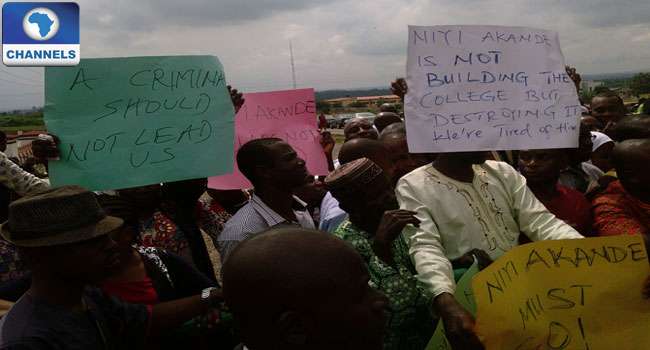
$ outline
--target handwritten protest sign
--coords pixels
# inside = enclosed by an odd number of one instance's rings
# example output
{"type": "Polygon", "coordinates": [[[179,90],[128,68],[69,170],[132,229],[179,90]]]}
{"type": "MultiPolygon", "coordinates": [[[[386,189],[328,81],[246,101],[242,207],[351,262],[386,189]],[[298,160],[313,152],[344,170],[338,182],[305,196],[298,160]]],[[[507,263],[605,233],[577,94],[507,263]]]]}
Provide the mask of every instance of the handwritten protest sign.
{"type": "MultiPolygon", "coordinates": [[[[315,175],[323,175],[328,174],[327,161],[320,143],[321,137],[317,130],[317,124],[315,114],[315,98],[313,89],[294,90],[252,93],[244,94],[245,103],[235,117],[235,154],[242,145],[253,139],[268,137],[276,137],[287,141],[295,150],[300,158],[305,160],[308,171],[315,175]]],[[[209,187],[220,189],[236,189],[253,187],[234,163],[234,170],[232,174],[209,178],[209,187]]]]}
{"type": "Polygon", "coordinates": [[[45,71],[45,110],[44,117],[47,130],[61,138],[61,161],[49,162],[52,185],[76,184],[94,190],[116,189],[191,178],[206,177],[232,172],[232,153],[234,145],[234,109],[227,90],[223,67],[216,56],[171,56],[98,59],[82,59],[80,65],[73,67],[48,67],[45,71]]]}
{"type": "Polygon", "coordinates": [[[477,305],[476,332],[489,350],[603,349],[646,349],[650,347],[650,335],[647,331],[650,323],[650,301],[642,299],[641,294],[643,283],[650,274],[650,267],[642,236],[638,235],[538,242],[524,245],[511,250],[473,278],[472,282],[477,305]]]}
{"type": "Polygon", "coordinates": [[[413,152],[438,152],[546,148],[577,147],[581,111],[575,86],[565,70],[564,61],[556,32],[523,27],[469,26],[409,26],[407,69],[408,92],[405,97],[406,121],[409,149],[413,152]]]}
{"type": "MultiPolygon", "coordinates": [[[[475,259],[475,261],[469,269],[465,272],[456,285],[454,296],[461,306],[463,307],[474,316],[476,315],[476,304],[472,288],[472,277],[479,272],[478,264],[478,260],[475,259]]],[[[444,326],[440,320],[432,337],[425,350],[453,350],[445,335],[444,326]]]]}

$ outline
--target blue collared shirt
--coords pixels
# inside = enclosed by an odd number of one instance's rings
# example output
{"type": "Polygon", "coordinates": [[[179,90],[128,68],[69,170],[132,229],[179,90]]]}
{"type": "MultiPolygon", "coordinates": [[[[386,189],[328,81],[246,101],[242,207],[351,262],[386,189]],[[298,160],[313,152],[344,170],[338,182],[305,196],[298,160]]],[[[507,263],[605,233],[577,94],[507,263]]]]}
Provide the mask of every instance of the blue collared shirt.
{"type": "Polygon", "coordinates": [[[294,195],[293,210],[298,222],[288,221],[265,204],[262,199],[254,194],[251,201],[243,207],[226,223],[223,231],[219,236],[217,241],[219,250],[221,257],[222,267],[230,255],[237,245],[249,237],[275,226],[289,226],[311,228],[315,228],[314,222],[309,212],[306,207],[307,204],[294,195]]]}

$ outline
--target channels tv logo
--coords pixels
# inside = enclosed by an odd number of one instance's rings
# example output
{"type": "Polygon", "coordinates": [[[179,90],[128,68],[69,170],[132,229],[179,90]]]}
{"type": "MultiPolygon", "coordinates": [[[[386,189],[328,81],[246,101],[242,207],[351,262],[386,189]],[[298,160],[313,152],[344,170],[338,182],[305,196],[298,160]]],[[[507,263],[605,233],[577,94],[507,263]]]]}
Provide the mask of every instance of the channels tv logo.
{"type": "Polygon", "coordinates": [[[2,27],[3,63],[8,66],[73,66],[78,64],[80,60],[79,23],[79,6],[73,2],[6,2],[2,8],[2,27]]]}

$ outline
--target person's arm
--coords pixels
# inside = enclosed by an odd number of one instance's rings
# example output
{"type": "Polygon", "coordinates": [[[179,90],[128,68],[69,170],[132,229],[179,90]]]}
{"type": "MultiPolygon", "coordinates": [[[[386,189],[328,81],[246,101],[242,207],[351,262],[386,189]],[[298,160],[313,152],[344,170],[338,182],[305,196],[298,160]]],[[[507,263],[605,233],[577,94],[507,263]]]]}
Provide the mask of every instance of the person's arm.
{"type": "Polygon", "coordinates": [[[444,293],[434,298],[434,306],[436,311],[442,319],[445,331],[445,334],[453,349],[458,350],[480,350],[485,348],[480,342],[473,330],[475,322],[475,318],[459,304],[452,294],[448,293],[444,293]]]}
{"type": "Polygon", "coordinates": [[[19,166],[12,162],[4,153],[0,152],[0,183],[22,196],[40,192],[49,189],[50,185],[48,181],[41,179],[30,173],[24,170],[19,166]]]}
{"type": "Polygon", "coordinates": [[[418,198],[416,189],[412,188],[409,183],[402,179],[398,182],[396,193],[401,208],[417,212],[416,216],[421,222],[419,228],[408,224],[401,233],[409,247],[409,252],[418,273],[418,279],[426,285],[433,298],[432,313],[439,315],[445,327],[447,337],[454,349],[470,350],[483,349],[482,345],[473,331],[474,317],[458,303],[453,296],[455,287],[452,265],[445,254],[445,250],[442,244],[440,233],[433,219],[430,208],[418,198]]]}
{"type": "Polygon", "coordinates": [[[641,234],[645,236],[650,236],[650,228],[647,227],[635,217],[623,209],[618,202],[604,197],[595,198],[592,208],[593,214],[593,219],[592,234],[596,236],[626,235],[641,234]]]}
{"type": "MultiPolygon", "coordinates": [[[[194,295],[194,296],[161,303],[153,305],[152,310],[151,331],[155,332],[169,329],[179,325],[184,322],[196,316],[206,312],[206,307],[203,302],[200,295],[194,295]]],[[[217,305],[223,301],[222,289],[210,291],[210,304],[217,305]]]]}
{"type": "Polygon", "coordinates": [[[391,91],[396,95],[402,100],[402,103],[404,103],[404,97],[405,95],[408,91],[408,87],[404,77],[396,77],[395,81],[391,82],[391,91]]]}
{"type": "Polygon", "coordinates": [[[500,169],[503,173],[513,200],[512,204],[514,212],[514,216],[519,224],[520,231],[527,235],[533,241],[585,238],[580,233],[548,211],[527,186],[525,178],[519,174],[510,165],[503,165],[500,169]]]}
{"type": "Polygon", "coordinates": [[[31,282],[32,276],[30,270],[17,279],[4,282],[0,286],[0,299],[15,302],[23,295],[28,291],[31,286],[31,282]]]}
{"type": "Polygon", "coordinates": [[[402,209],[385,211],[380,221],[377,231],[374,236],[372,248],[376,256],[386,264],[394,268],[396,268],[395,262],[393,258],[392,246],[394,241],[399,236],[406,225],[409,224],[419,228],[420,220],[415,217],[416,212],[402,209]]]}
{"type": "Polygon", "coordinates": [[[329,172],[334,170],[333,156],[332,153],[335,145],[335,141],[330,132],[321,132],[321,140],[320,142],[326,157],[329,172]]]}
{"type": "Polygon", "coordinates": [[[0,299],[0,314],[3,314],[13,306],[14,302],[6,300],[0,299]]]}
{"type": "Polygon", "coordinates": [[[420,280],[427,286],[434,297],[446,292],[453,295],[455,288],[454,276],[451,263],[445,254],[445,250],[442,244],[441,235],[429,209],[417,196],[417,190],[412,187],[402,178],[398,183],[396,190],[396,195],[402,209],[417,212],[416,218],[421,221],[419,227],[408,225],[402,230],[402,235],[409,249],[409,253],[417,271],[420,280]]]}
{"type": "Polygon", "coordinates": [[[186,297],[198,294],[204,289],[210,287],[219,287],[218,283],[211,280],[192,265],[183,257],[173,252],[165,251],[161,257],[167,268],[175,288],[177,297],[186,297]]]}

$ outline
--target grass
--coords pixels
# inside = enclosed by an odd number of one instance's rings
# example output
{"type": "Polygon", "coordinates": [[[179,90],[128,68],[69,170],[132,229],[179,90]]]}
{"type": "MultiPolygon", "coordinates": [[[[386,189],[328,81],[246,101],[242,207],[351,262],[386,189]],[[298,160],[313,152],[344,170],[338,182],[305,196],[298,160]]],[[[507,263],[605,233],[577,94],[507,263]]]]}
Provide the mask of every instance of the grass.
{"type": "Polygon", "coordinates": [[[333,137],[336,143],[344,143],[345,139],[345,136],[343,135],[332,134],[333,137]]]}
{"type": "Polygon", "coordinates": [[[0,127],[0,130],[4,131],[5,133],[15,135],[18,131],[29,132],[27,131],[41,130],[45,130],[45,125],[27,125],[23,126],[18,126],[4,127],[0,127]]]}

